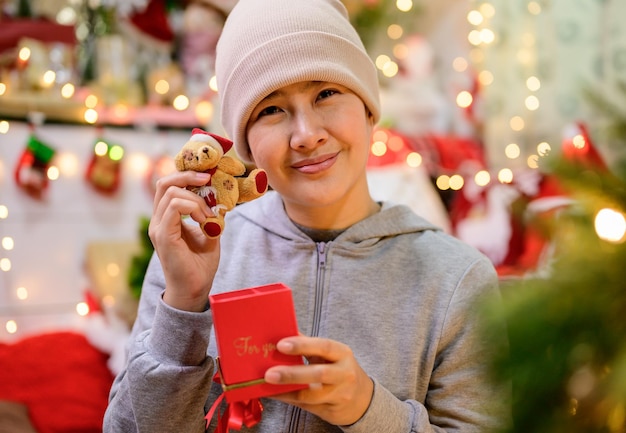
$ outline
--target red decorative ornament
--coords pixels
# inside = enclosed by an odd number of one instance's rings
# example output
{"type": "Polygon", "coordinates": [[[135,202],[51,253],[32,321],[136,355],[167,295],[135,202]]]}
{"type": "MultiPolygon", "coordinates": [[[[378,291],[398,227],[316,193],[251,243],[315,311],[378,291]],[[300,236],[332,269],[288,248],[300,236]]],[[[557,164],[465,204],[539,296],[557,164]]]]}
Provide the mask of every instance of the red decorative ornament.
{"type": "Polygon", "coordinates": [[[88,166],[86,173],[86,180],[97,190],[104,193],[111,194],[117,191],[121,182],[121,164],[124,154],[124,150],[122,146],[111,143],[103,139],[99,138],[94,145],[92,158],[88,166]]]}
{"type": "Polygon", "coordinates": [[[562,151],[564,157],[571,162],[576,163],[603,171],[607,170],[606,164],[603,158],[598,151],[592,140],[585,123],[581,122],[577,122],[567,126],[563,134],[562,151]]]}
{"type": "Polygon", "coordinates": [[[51,161],[55,154],[55,150],[41,141],[32,134],[28,140],[27,145],[22,154],[15,169],[14,175],[17,185],[24,189],[27,193],[35,198],[41,198],[43,194],[47,189],[49,184],[49,179],[47,173],[51,161]]]}

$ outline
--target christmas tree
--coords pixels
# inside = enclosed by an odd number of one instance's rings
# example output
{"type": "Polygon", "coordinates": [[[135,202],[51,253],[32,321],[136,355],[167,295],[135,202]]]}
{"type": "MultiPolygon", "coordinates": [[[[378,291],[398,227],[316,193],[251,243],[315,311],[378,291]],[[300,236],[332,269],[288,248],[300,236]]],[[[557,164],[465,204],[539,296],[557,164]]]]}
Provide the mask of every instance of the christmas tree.
{"type": "Polygon", "coordinates": [[[513,386],[513,412],[514,424],[508,432],[533,433],[596,433],[626,432],[626,219],[626,171],[623,164],[614,163],[618,169],[614,171],[560,157],[550,168],[551,175],[558,179],[573,200],[572,204],[541,226],[554,246],[547,272],[502,284],[504,305],[487,309],[491,320],[505,320],[508,325],[511,352],[494,361],[493,370],[498,379],[511,381],[513,386]]]}

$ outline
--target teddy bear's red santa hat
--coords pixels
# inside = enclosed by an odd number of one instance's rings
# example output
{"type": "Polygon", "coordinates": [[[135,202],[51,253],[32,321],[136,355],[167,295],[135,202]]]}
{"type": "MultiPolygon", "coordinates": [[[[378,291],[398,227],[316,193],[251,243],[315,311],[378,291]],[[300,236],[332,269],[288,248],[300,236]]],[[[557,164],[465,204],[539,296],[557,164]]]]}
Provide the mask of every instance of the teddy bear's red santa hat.
{"type": "Polygon", "coordinates": [[[227,138],[216,135],[203,130],[199,128],[194,128],[192,131],[191,140],[196,141],[205,142],[209,142],[212,138],[218,142],[222,148],[224,153],[228,152],[233,146],[233,142],[227,138]]]}

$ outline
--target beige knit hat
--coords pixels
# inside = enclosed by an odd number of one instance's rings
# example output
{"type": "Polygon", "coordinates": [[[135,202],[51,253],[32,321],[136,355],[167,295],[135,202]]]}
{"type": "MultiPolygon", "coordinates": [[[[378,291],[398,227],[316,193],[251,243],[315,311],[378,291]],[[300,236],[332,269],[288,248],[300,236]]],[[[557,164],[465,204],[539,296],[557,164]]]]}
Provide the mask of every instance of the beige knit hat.
{"type": "Polygon", "coordinates": [[[253,162],[246,136],[246,126],[252,111],[263,98],[281,87],[303,81],[325,81],[340,84],[354,91],[364,102],[377,123],[380,115],[378,78],[376,69],[356,31],[350,23],[345,7],[339,0],[239,0],[228,17],[217,46],[216,61],[216,75],[221,108],[221,120],[227,134],[234,142],[238,156],[245,162],[253,162]]]}

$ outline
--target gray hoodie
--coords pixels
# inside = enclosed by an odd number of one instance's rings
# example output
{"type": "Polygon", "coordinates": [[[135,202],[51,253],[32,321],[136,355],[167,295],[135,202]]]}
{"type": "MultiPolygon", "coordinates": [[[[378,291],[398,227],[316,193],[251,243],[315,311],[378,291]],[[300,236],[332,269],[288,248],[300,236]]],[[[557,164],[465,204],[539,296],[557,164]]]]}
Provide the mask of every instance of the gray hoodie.
{"type": "MultiPolygon", "coordinates": [[[[350,227],[331,242],[315,243],[289,220],[279,195],[271,191],[263,197],[229,211],[221,241],[221,260],[211,293],[281,282],[292,288],[299,328],[303,334],[330,338],[347,344],[364,370],[374,380],[374,395],[369,408],[360,420],[350,426],[333,426],[302,410],[271,399],[263,399],[262,421],[250,430],[243,426],[241,432],[361,432],[366,433],[487,432],[496,430],[508,421],[508,390],[489,383],[486,361],[494,352],[506,350],[505,328],[501,330],[502,341],[487,340],[481,330],[477,304],[499,298],[496,274],[488,258],[414,214],[408,207],[385,202],[380,212],[350,227]]],[[[164,279],[158,259],[154,257],[146,274],[139,310],[129,345],[128,367],[114,381],[104,422],[104,432],[204,432],[204,416],[221,391],[212,381],[216,349],[210,310],[199,314],[175,310],[163,303],[164,279]]]]}

